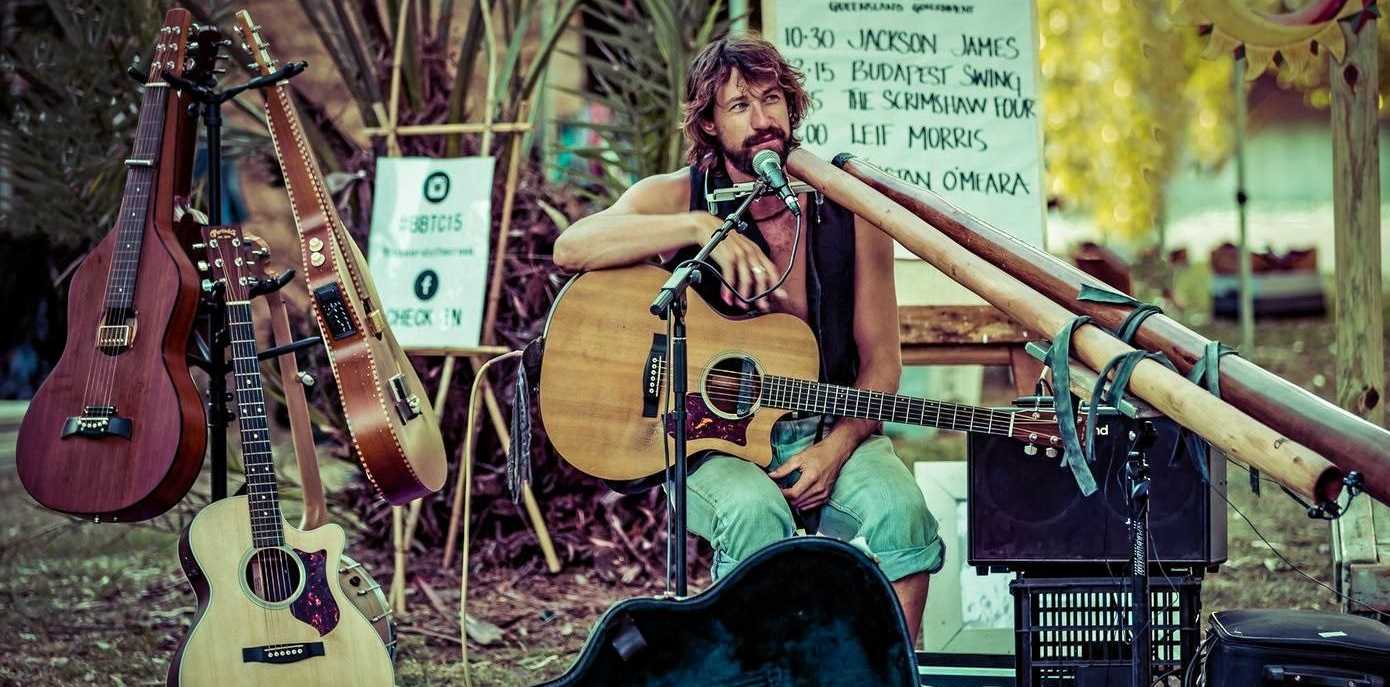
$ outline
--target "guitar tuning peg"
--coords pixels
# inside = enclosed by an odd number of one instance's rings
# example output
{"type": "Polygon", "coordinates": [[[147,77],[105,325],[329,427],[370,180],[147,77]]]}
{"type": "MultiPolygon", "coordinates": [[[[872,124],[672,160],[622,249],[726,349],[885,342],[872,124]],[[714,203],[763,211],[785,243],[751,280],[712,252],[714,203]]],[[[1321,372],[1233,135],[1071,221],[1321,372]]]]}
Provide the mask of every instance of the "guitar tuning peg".
{"type": "Polygon", "coordinates": [[[243,30],[241,26],[239,25],[235,25],[234,27],[233,25],[233,30],[236,34],[240,35],[243,34],[243,30]]]}
{"type": "Polygon", "coordinates": [[[187,43],[187,49],[191,50],[195,50],[199,47],[199,42],[195,41],[187,43]]]}
{"type": "Polygon", "coordinates": [[[190,248],[197,250],[205,250],[208,244],[199,242],[200,243],[195,243],[191,244],[190,248]]]}
{"type": "Polygon", "coordinates": [[[1056,458],[1058,455],[1057,449],[1049,447],[1045,451],[1045,455],[1049,458],[1056,458]]]}
{"type": "Polygon", "coordinates": [[[298,378],[301,384],[306,387],[313,387],[316,383],[315,377],[310,373],[306,371],[300,371],[298,378]]]}
{"type": "Polygon", "coordinates": [[[1036,455],[1038,453],[1038,449],[1034,444],[1029,444],[1024,446],[1023,451],[1025,455],[1032,456],[1036,455]]]}
{"type": "Polygon", "coordinates": [[[204,260],[197,260],[196,265],[198,271],[205,273],[209,271],[209,264],[204,260]]]}
{"type": "Polygon", "coordinates": [[[224,38],[218,42],[218,45],[224,47],[230,47],[233,43],[231,39],[227,38],[224,38]]]}

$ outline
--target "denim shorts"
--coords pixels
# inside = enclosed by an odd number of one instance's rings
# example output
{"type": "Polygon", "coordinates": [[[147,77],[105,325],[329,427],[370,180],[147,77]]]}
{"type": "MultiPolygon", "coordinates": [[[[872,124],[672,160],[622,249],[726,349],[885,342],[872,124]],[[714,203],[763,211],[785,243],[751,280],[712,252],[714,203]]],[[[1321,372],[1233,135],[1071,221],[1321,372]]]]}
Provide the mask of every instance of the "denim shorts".
{"type": "MultiPolygon", "coordinates": [[[[942,568],[945,551],[936,520],[927,508],[923,495],[886,436],[876,434],[865,439],[844,464],[826,504],[813,513],[795,515],[779,488],[760,466],[736,457],[718,453],[708,454],[688,479],[687,519],[690,530],[709,541],[715,550],[713,577],[717,580],[758,549],[797,532],[799,518],[818,522],[817,533],[856,544],[875,560],[890,581],[920,572],[934,573],[942,568]]],[[[820,416],[780,421],[773,429],[773,457],[769,471],[815,443],[820,416]]]]}

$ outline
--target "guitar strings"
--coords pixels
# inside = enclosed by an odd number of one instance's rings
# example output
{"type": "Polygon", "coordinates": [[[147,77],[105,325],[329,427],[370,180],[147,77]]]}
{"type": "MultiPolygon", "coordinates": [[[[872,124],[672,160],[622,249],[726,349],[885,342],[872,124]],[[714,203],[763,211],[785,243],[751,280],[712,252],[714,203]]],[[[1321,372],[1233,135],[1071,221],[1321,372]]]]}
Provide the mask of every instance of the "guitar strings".
{"type": "MultiPolygon", "coordinates": [[[[733,384],[742,385],[750,381],[769,380],[772,384],[764,384],[763,387],[770,389],[777,385],[782,385],[785,389],[774,389],[774,393],[781,393],[785,390],[795,392],[805,390],[819,399],[828,399],[820,388],[828,388],[851,394],[877,394],[885,398],[946,408],[954,407],[960,409],[973,410],[978,413],[991,413],[997,416],[1010,417],[1018,413],[1033,410],[1028,408],[1008,409],[987,408],[912,397],[874,390],[846,387],[777,376],[732,372],[715,369],[705,374],[705,379],[710,379],[729,382],[733,384]],[[794,385],[805,385],[799,389],[794,385]]],[[[664,373],[667,367],[663,362],[657,364],[657,371],[664,373]]]]}
{"type": "MultiPolygon", "coordinates": [[[[943,424],[949,416],[951,425],[965,424],[972,427],[990,427],[992,423],[1009,424],[1024,410],[1004,412],[970,406],[947,404],[895,396],[882,396],[881,410],[889,403],[893,404],[889,414],[893,419],[901,415],[906,419],[893,421],[912,422],[913,415],[924,420],[929,412],[943,424]]],[[[872,416],[873,397],[862,397],[841,402],[824,397],[801,399],[774,391],[767,393],[733,388],[716,383],[706,388],[710,397],[720,396],[720,400],[726,400],[742,402],[769,401],[790,410],[812,411],[819,410],[833,414],[841,414],[834,409],[860,411],[867,416],[872,416]]],[[[860,416],[855,413],[844,413],[849,415],[860,416]]]]}
{"type": "MultiPolygon", "coordinates": [[[[873,394],[881,394],[883,399],[893,401],[895,409],[900,402],[905,404],[908,419],[914,414],[924,418],[927,411],[933,411],[938,419],[944,418],[947,411],[951,411],[952,425],[959,425],[964,414],[969,414],[971,419],[965,423],[969,428],[985,431],[995,423],[1007,424],[1017,421],[1018,415],[1037,410],[1025,408],[1003,410],[948,403],[846,387],[834,387],[859,396],[842,405],[847,408],[872,408],[873,394]],[[867,403],[862,394],[869,394],[867,403]]],[[[715,370],[706,374],[706,378],[715,381],[708,394],[713,399],[740,402],[752,402],[767,399],[770,394],[747,390],[747,385],[769,377],[715,370]]],[[[790,410],[822,410],[839,404],[812,389],[812,395],[804,399],[797,398],[796,388],[789,385],[787,389],[771,389],[779,402],[784,401],[795,406],[790,410]],[[814,401],[825,401],[829,404],[817,405],[814,401]],[[783,391],[791,391],[790,397],[783,391]]],[[[657,364],[657,370],[665,374],[665,362],[657,364]]],[[[788,378],[770,377],[774,382],[788,378]]],[[[1040,422],[1044,420],[1025,419],[1025,421],[1040,422]]],[[[792,379],[793,384],[801,381],[792,379]]],[[[764,387],[765,393],[771,387],[764,387]]]]}
{"type": "MultiPolygon", "coordinates": [[[[964,431],[975,431],[992,434],[1005,434],[1004,430],[1009,429],[1009,419],[997,420],[993,422],[983,418],[970,419],[963,416],[959,416],[947,421],[943,415],[932,424],[941,428],[964,431]]],[[[748,396],[733,396],[725,394],[707,393],[706,397],[716,401],[746,402],[750,400],[748,396]]],[[[903,419],[867,418],[868,419],[882,419],[886,421],[913,424],[919,424],[910,418],[903,419]]],[[[825,410],[821,408],[787,408],[791,410],[825,410]]],[[[863,416],[845,413],[846,417],[862,418],[863,416]]],[[[840,415],[840,413],[826,411],[828,415],[840,415]]],[[[1020,433],[1020,428],[1015,426],[1015,434],[1020,433]]]]}
{"type": "MultiPolygon", "coordinates": [[[[130,196],[124,192],[116,228],[116,248],[108,267],[103,305],[103,317],[99,319],[97,336],[98,352],[89,369],[83,395],[83,415],[94,396],[102,399],[98,405],[109,406],[119,365],[119,355],[102,355],[100,349],[101,324],[109,310],[104,307],[111,302],[115,284],[128,278],[133,272],[121,258],[120,244],[128,234],[129,219],[125,215],[127,199],[133,204],[138,204],[141,197],[147,199],[152,190],[152,180],[145,180],[147,193],[130,196]]],[[[168,93],[166,89],[146,87],[142,96],[141,117],[132,146],[131,158],[143,147],[148,147],[160,137],[156,134],[163,129],[164,110],[167,103],[155,108],[150,107],[155,99],[168,93]]],[[[134,177],[134,183],[142,183],[139,177],[154,174],[133,166],[127,173],[127,190],[134,177]]],[[[141,226],[134,230],[143,232],[145,216],[139,211],[133,213],[141,226]]],[[[127,297],[133,301],[134,289],[128,289],[127,297]]],[[[124,308],[120,313],[123,321],[126,314],[124,308]]],[[[141,209],[148,209],[146,202],[141,209]]],[[[138,254],[134,264],[138,266],[138,254]]]]}
{"type": "MultiPolygon", "coordinates": [[[[241,416],[239,427],[244,454],[248,457],[260,455],[256,463],[247,462],[247,498],[253,547],[257,546],[259,535],[281,531],[281,516],[278,499],[270,500],[266,515],[256,515],[256,502],[265,503],[267,497],[275,493],[275,477],[268,452],[249,448],[253,443],[269,443],[268,428],[249,425],[250,418],[264,418],[264,391],[257,384],[242,385],[241,375],[259,374],[254,328],[246,293],[241,290],[241,265],[236,261],[241,249],[230,241],[221,241],[216,248],[223,266],[229,304],[227,325],[230,333],[234,386],[241,416]],[[257,474],[255,467],[267,467],[257,474]],[[257,432],[266,432],[265,437],[258,437],[257,432]]],[[[284,549],[283,536],[279,542],[271,541],[271,546],[262,547],[255,556],[261,582],[259,594],[268,603],[262,614],[266,644],[279,644],[273,633],[272,610],[268,605],[288,602],[294,590],[289,554],[284,549]]]]}

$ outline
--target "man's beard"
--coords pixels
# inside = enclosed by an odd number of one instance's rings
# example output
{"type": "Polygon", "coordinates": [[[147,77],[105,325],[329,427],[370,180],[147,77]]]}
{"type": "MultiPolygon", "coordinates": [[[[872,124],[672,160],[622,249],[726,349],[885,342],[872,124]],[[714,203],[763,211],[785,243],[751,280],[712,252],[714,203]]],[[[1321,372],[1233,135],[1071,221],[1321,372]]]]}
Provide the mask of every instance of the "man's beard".
{"type": "Polygon", "coordinates": [[[769,128],[757,131],[752,136],[748,137],[738,149],[725,150],[725,155],[729,163],[736,169],[750,176],[756,176],[756,172],[752,167],[753,147],[771,140],[777,141],[778,145],[775,149],[778,153],[780,158],[785,159],[787,153],[788,139],[786,133],[779,127],[775,125],[769,128]]]}

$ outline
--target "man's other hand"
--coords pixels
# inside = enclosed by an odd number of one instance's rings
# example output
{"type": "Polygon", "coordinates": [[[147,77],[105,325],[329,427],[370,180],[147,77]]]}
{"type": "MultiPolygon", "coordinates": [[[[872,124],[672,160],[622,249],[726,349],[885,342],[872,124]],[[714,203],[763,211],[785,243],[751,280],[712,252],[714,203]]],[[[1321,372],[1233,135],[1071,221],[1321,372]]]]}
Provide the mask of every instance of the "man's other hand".
{"type": "MultiPolygon", "coordinates": [[[[734,286],[743,298],[748,299],[767,290],[775,283],[780,274],[775,264],[752,240],[736,232],[732,232],[712,251],[711,256],[727,282],[734,286]]],[[[702,246],[722,224],[722,220],[704,211],[692,211],[696,227],[695,245],[702,246]]],[[[731,291],[726,287],[721,290],[724,303],[731,305],[744,305],[741,301],[737,301],[731,291]]],[[[754,304],[757,309],[766,312],[771,308],[767,298],[762,298],[754,304]]],[[[786,292],[780,288],[775,295],[779,298],[786,298],[786,292]]]]}
{"type": "Polygon", "coordinates": [[[768,474],[776,481],[800,469],[800,476],[791,487],[781,489],[788,502],[797,510],[809,510],[823,505],[828,499],[840,471],[849,455],[836,448],[832,442],[822,442],[814,444],[768,474]]]}

